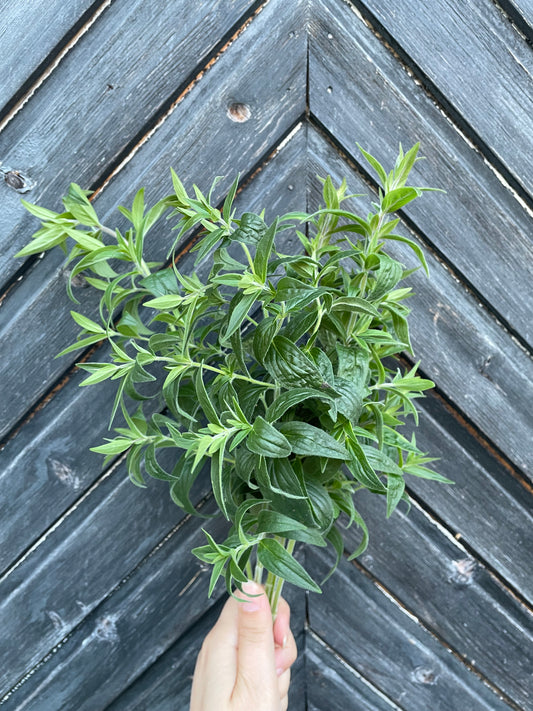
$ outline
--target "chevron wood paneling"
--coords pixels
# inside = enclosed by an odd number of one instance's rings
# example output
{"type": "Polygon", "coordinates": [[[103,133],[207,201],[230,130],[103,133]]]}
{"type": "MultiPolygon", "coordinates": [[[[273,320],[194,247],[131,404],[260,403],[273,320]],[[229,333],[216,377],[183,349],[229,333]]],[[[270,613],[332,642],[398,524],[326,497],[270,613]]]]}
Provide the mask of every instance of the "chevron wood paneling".
{"type": "MultiPolygon", "coordinates": [[[[221,588],[207,600],[207,573],[189,550],[200,542],[202,521],[186,517],[173,505],[163,482],[152,481],[144,492],[129,484],[123,457],[104,468],[101,457],[88,451],[107,433],[107,416],[114,394],[107,385],[81,390],[75,355],[53,358],[76,337],[65,292],[66,270],[60,252],[18,261],[12,257],[37,227],[20,205],[20,197],[56,207],[71,180],[96,191],[95,204],[104,221],[143,184],[152,203],[169,190],[172,165],[185,183],[207,187],[215,175],[223,175],[216,197],[222,199],[236,173],[243,175],[237,206],[242,210],[267,208],[267,216],[320,204],[319,175],[347,176],[355,210],[365,210],[378,187],[357,154],[357,141],[388,165],[399,147],[419,140],[426,160],[416,165],[416,181],[446,189],[446,195],[431,193],[402,213],[401,231],[423,244],[432,276],[412,275],[414,353],[438,388],[423,401],[418,442],[441,459],[438,469],[457,483],[451,488],[416,479],[408,484],[414,507],[385,521],[383,503],[361,495],[359,506],[370,528],[370,548],[353,563],[345,559],[320,596],[287,588],[299,653],[291,684],[290,711],[496,711],[533,709],[532,459],[532,282],[533,8],[528,0],[482,0],[387,3],[382,0],[185,0],[1,3],[0,4],[0,51],[8,68],[0,86],[0,371],[0,706],[8,711],[165,711],[187,707],[196,653],[224,602],[221,588]],[[228,108],[235,103],[247,104],[250,116],[239,122],[228,108]]],[[[318,580],[330,568],[332,551],[299,548],[296,554],[318,580]]],[[[162,229],[150,236],[150,258],[165,254],[173,236],[162,229]]],[[[207,477],[199,477],[193,496],[205,512],[213,508],[207,477]]],[[[187,252],[178,265],[186,273],[196,268],[187,252]]],[[[355,529],[346,536],[347,553],[358,544],[355,529]]],[[[215,518],[208,527],[220,535],[225,524],[215,518]]],[[[397,252],[409,266],[413,259],[399,247],[397,252]]],[[[98,305],[89,300],[85,311],[90,317],[98,305]]],[[[286,251],[299,249],[289,235],[286,251]]]]}

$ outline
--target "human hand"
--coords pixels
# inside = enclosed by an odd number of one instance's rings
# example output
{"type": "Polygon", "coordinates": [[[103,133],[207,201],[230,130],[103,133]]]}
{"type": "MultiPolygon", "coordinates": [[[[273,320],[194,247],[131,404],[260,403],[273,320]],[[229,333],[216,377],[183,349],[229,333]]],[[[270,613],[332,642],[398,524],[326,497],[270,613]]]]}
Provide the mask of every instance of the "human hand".
{"type": "Polygon", "coordinates": [[[290,668],[297,656],[296,644],[290,629],[290,607],[284,599],[280,597],[276,619],[273,626],[270,606],[263,587],[249,581],[242,586],[245,594],[237,593],[246,602],[240,602],[231,597],[227,601],[217,622],[205,639],[197,659],[192,686],[190,711],[286,711],[288,704],[288,692],[290,681],[290,668]],[[263,593],[256,597],[248,596],[263,593]]]}

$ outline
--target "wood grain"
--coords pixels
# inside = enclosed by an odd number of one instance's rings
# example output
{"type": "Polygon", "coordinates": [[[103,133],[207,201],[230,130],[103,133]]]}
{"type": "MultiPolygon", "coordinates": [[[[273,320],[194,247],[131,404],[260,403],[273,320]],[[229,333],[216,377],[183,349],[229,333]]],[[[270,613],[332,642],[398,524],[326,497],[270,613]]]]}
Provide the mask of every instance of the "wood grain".
{"type": "MultiPolygon", "coordinates": [[[[522,605],[498,583],[491,576],[480,561],[475,559],[460,543],[444,533],[430,517],[414,505],[408,515],[402,509],[385,522],[385,502],[374,495],[360,494],[356,502],[370,529],[370,545],[359,561],[419,620],[518,705],[526,707],[531,701],[531,669],[533,662],[533,612],[522,605]]],[[[354,551],[361,536],[353,527],[346,534],[347,550],[354,551]]]]}
{"type": "MultiPolygon", "coordinates": [[[[102,471],[103,457],[88,451],[110,433],[107,429],[115,391],[108,383],[95,388],[79,388],[86,374],[81,371],[72,375],[37,413],[23,425],[14,438],[9,441],[2,453],[2,467],[0,473],[0,507],[4,514],[0,535],[0,571],[10,564],[92,485],[102,471]],[[73,423],[83,423],[76,431],[73,436],[73,423]],[[29,520],[33,523],[29,532],[24,523],[29,520]]],[[[258,173],[252,182],[240,191],[234,204],[238,211],[252,210],[261,211],[265,205],[269,206],[267,219],[271,219],[275,214],[300,209],[306,198],[306,174],[305,169],[306,137],[303,129],[295,134],[258,173]]],[[[179,267],[187,272],[192,268],[192,258],[186,256],[179,267]]],[[[105,360],[109,351],[101,347],[92,360],[105,360]]]]}
{"type": "MultiPolygon", "coordinates": [[[[252,0],[237,0],[229,4],[223,0],[200,4],[196,13],[182,13],[176,4],[158,0],[148,3],[136,1],[112,3],[89,32],[82,37],[32,98],[0,134],[0,161],[29,177],[35,185],[25,199],[58,209],[70,182],[77,182],[86,188],[96,183],[109,172],[109,166],[176,92],[185,87],[202,68],[202,64],[224,34],[230,30],[252,4],[252,0]]],[[[0,270],[2,285],[20,266],[21,262],[12,256],[28,241],[38,222],[26,215],[19,194],[0,184],[0,232],[2,239],[0,270]]]]}
{"type": "Polygon", "coordinates": [[[430,5],[418,0],[393,8],[383,0],[367,0],[364,4],[429,79],[484,143],[520,182],[526,190],[531,191],[533,170],[531,120],[533,105],[532,79],[533,57],[531,50],[509,24],[495,5],[481,0],[473,0],[461,6],[460,11],[452,0],[437,0],[430,5]]]}
{"type": "Polygon", "coordinates": [[[393,710],[398,711],[402,708],[376,689],[357,672],[342,660],[311,631],[306,637],[306,660],[308,707],[308,711],[348,711],[389,711],[393,710]]]}
{"type": "MultiPolygon", "coordinates": [[[[458,659],[454,656],[423,627],[409,616],[353,565],[343,560],[335,574],[324,586],[322,595],[309,595],[309,620],[311,629],[344,658],[349,665],[400,707],[412,711],[446,711],[450,709],[469,709],[497,711],[510,708],[458,659]]],[[[327,574],[332,560],[330,555],[322,550],[314,549],[306,558],[308,569],[318,576],[327,574]]]]}
{"type": "MultiPolygon", "coordinates": [[[[406,150],[418,140],[421,144],[420,153],[426,158],[413,169],[412,180],[415,185],[428,185],[446,190],[446,194],[413,203],[404,211],[434,248],[450,265],[531,348],[533,341],[530,285],[533,279],[532,217],[498,179],[491,167],[454,128],[416,80],[405,71],[397,60],[346,3],[327,0],[317,4],[310,25],[310,73],[313,79],[310,85],[310,110],[351,156],[372,174],[356,147],[357,141],[386,166],[393,166],[400,141],[406,150]]],[[[430,23],[433,32],[440,32],[440,41],[444,42],[456,25],[444,29],[430,23]]],[[[402,4],[402,9],[394,10],[399,15],[416,10],[417,3],[402,4]]],[[[430,41],[417,23],[413,22],[412,32],[430,41]]],[[[531,131],[522,129],[521,140],[530,141],[531,131]]],[[[512,111],[509,106],[501,107],[509,122],[512,111]]],[[[507,145],[520,152],[514,138],[507,141],[507,145]]],[[[495,81],[505,81],[505,74],[497,73],[495,81]]],[[[429,5],[420,17],[432,12],[433,5],[429,5]]],[[[465,90],[464,98],[473,99],[465,90]]],[[[513,121],[520,119],[513,114],[513,121]]]]}
{"type": "MultiPolygon", "coordinates": [[[[104,223],[123,224],[112,214],[118,204],[130,202],[140,185],[147,186],[147,203],[152,203],[171,190],[169,166],[173,166],[188,185],[194,181],[205,189],[210,185],[214,175],[226,175],[225,182],[219,184],[217,196],[221,196],[239,171],[245,173],[274,148],[277,142],[294,124],[305,109],[305,35],[290,28],[301,27],[295,9],[302,8],[302,3],[289,7],[275,0],[253,21],[236,44],[230,46],[149,140],[145,142],[97,199],[95,205],[104,223]],[[252,118],[244,123],[236,123],[227,117],[227,107],[236,97],[249,104],[253,110],[252,118]],[[271,70],[283,78],[273,91],[269,84],[259,81],[264,61],[272,56],[271,70]],[[241,72],[239,63],[248,56],[246,73],[241,72]],[[279,30],[266,35],[266,28],[273,24],[279,30]]],[[[32,269],[5,300],[0,313],[1,352],[10,356],[1,358],[0,377],[6,384],[0,410],[0,438],[12,426],[77,356],[54,360],[56,354],[75,339],[78,329],[68,316],[71,305],[65,295],[65,274],[61,252],[54,251],[32,269]],[[52,309],[55,315],[53,322],[46,318],[52,309]]],[[[169,247],[169,235],[162,241],[155,229],[147,245],[148,258],[163,259],[169,247]]],[[[96,313],[96,297],[92,295],[84,300],[86,313],[96,313]]]]}
{"type": "Polygon", "coordinates": [[[30,4],[1,2],[0,11],[0,53],[10,70],[5,72],[0,87],[0,110],[42,64],[53,59],[60,49],[66,46],[74,33],[73,29],[82,28],[100,8],[104,4],[109,4],[103,0],[74,0],[68,3],[45,0],[35,0],[30,4]]]}

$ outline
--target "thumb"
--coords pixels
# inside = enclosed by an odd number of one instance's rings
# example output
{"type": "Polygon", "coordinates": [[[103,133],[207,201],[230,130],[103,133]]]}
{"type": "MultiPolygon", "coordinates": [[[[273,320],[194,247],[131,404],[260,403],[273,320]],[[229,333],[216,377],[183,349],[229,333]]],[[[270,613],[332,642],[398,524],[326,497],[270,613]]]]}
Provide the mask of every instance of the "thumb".
{"type": "MultiPolygon", "coordinates": [[[[271,611],[268,600],[263,588],[257,583],[250,581],[243,585],[243,594],[236,593],[245,600],[238,603],[238,639],[236,683],[233,694],[243,700],[256,700],[265,705],[272,696],[272,701],[279,700],[277,678],[275,670],[275,661],[273,627],[271,611]]],[[[266,704],[264,708],[272,708],[266,704]]]]}

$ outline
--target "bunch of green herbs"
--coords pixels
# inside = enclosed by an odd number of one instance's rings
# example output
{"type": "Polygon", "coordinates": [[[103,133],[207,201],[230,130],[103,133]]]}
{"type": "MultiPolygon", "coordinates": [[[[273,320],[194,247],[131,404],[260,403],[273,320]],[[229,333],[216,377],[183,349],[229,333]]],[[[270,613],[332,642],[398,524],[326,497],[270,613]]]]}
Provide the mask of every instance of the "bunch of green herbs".
{"type": "Polygon", "coordinates": [[[61,246],[71,267],[68,291],[72,299],[71,281],[81,275],[101,295],[98,321],[72,310],[72,317],[82,329],[76,342],[61,353],[88,348],[106,339],[112,348],[110,361],[79,363],[89,374],[82,386],[113,380],[119,383],[110,422],[120,409],[125,420],[114,437],[93,449],[111,459],[126,452],[129,475],[134,484],[145,487],[143,473],[169,483],[171,497],[186,513],[197,514],[189,493],[205,463],[209,465],[213,496],[222,515],[232,523],[226,540],[217,543],[206,531],[206,544],[192,551],[201,561],[212,565],[209,596],[222,575],[229,592],[250,578],[260,581],[267,570],[266,588],[274,613],[284,580],[319,593],[320,587],[293,556],[295,542],[335,548],[338,563],[344,551],[342,529],[355,524],[361,528],[361,543],[350,557],[357,557],[367,547],[368,529],[355,503],[362,488],[385,498],[387,518],[402,500],[407,502],[405,475],[448,481],[426,466],[432,460],[399,431],[408,416],[419,418],[414,402],[434,383],[417,375],[417,366],[402,370],[393,356],[411,351],[406,300],[412,289],[399,285],[411,272],[384,251],[389,240],[407,243],[427,272],[424,254],[415,242],[394,232],[399,220],[391,215],[429,189],[407,186],[408,175],[417,158],[418,144],[404,154],[401,148],[393,169],[387,174],[375,158],[360,149],[381,182],[378,200],[365,218],[342,208],[348,197],[346,181],[336,188],[330,177],[322,180],[324,207],[313,213],[291,212],[266,225],[264,215],[247,212],[237,217],[233,205],[239,182],[235,179],[221,208],[212,205],[213,186],[207,197],[195,185],[192,197],[172,170],[173,193],[146,210],[142,188],[129,209],[118,207],[131,226],[124,231],[103,226],[87,196],[91,194],[72,183],[61,213],[22,202],[43,223],[19,257],[61,246]],[[163,217],[177,218],[177,234],[165,264],[145,261],[145,237],[163,217]],[[176,253],[187,242],[197,254],[196,264],[210,262],[208,279],[178,271],[176,253]],[[296,235],[302,248],[299,254],[283,253],[286,234],[296,235]],[[172,467],[164,468],[157,456],[170,447],[172,467]],[[153,383],[150,396],[142,391],[145,383],[153,383]],[[164,407],[147,406],[157,396],[164,407]],[[69,237],[75,244],[67,251],[69,237]]]}

